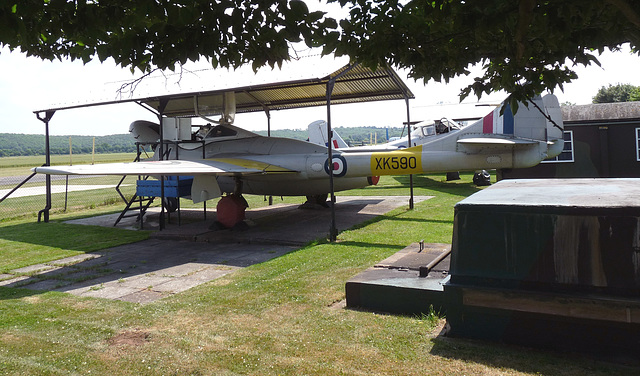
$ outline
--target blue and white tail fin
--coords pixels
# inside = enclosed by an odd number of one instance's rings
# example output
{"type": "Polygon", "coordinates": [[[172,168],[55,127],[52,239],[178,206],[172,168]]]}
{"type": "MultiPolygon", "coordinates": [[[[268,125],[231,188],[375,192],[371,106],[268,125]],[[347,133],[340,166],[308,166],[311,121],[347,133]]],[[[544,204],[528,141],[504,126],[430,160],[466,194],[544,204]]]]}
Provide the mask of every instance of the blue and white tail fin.
{"type": "MultiPolygon", "coordinates": [[[[326,146],[328,147],[329,145],[327,134],[327,125],[326,121],[322,120],[318,120],[309,124],[308,127],[309,142],[319,145],[326,146]]],[[[348,146],[344,140],[340,136],[336,131],[333,131],[332,144],[333,149],[339,149],[348,148],[348,146]]]]}

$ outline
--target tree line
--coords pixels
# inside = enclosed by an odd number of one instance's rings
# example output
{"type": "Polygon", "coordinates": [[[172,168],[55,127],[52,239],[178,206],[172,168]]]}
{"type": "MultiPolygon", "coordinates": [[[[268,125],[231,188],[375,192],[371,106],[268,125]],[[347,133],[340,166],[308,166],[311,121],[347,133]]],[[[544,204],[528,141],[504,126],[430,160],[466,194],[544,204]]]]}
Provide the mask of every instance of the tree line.
{"type": "Polygon", "coordinates": [[[608,84],[608,87],[602,86],[593,98],[593,103],[612,103],[621,102],[640,101],[640,86],[635,86],[631,84],[623,84],[619,83],[615,85],[608,84]]]}
{"type": "MultiPolygon", "coordinates": [[[[50,153],[62,155],[69,154],[70,148],[69,143],[71,138],[71,150],[73,154],[90,154],[93,150],[93,143],[95,137],[95,153],[109,153],[136,152],[135,140],[128,134],[114,134],[116,135],[98,136],[50,136],[50,153]]],[[[0,157],[40,155],[45,155],[45,135],[0,133],[0,157]]],[[[367,144],[373,139],[380,143],[387,141],[387,128],[365,127],[339,127],[335,129],[347,143],[354,146],[367,144]]],[[[309,137],[307,130],[296,130],[286,129],[271,131],[272,136],[305,140],[309,137]]],[[[403,128],[388,128],[389,137],[397,137],[401,135],[403,128]]],[[[259,131],[255,133],[266,136],[267,131],[259,131]]]]}
{"type": "MultiPolygon", "coordinates": [[[[357,146],[369,144],[372,142],[383,143],[388,141],[387,134],[389,138],[394,137],[406,136],[406,130],[403,134],[402,127],[392,127],[384,128],[369,126],[363,126],[359,127],[337,127],[333,130],[338,133],[349,146],[357,146]]],[[[275,130],[271,131],[271,135],[275,137],[281,137],[302,140],[308,140],[308,130],[295,130],[287,129],[285,130],[275,130]]],[[[266,131],[259,131],[255,133],[265,136],[268,135],[266,131]]]]}
{"type": "MultiPolygon", "coordinates": [[[[40,155],[45,155],[45,135],[2,133],[0,136],[0,157],[40,155]]],[[[94,136],[50,136],[50,150],[51,154],[69,154],[70,150],[70,138],[71,140],[71,150],[73,154],[91,154],[93,149],[94,136]]],[[[95,136],[95,153],[107,153],[136,152],[136,147],[133,138],[128,134],[116,134],[118,135],[99,136],[95,136]]]]}

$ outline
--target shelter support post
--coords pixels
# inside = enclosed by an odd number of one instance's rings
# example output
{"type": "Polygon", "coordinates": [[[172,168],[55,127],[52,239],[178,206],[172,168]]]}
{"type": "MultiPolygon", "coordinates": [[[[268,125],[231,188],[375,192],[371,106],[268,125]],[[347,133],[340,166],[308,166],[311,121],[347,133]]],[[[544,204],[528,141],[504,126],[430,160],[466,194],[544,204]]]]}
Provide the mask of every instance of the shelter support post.
{"type": "MultiPolygon", "coordinates": [[[[409,98],[405,93],[405,99],[407,118],[408,140],[408,148],[412,147],[411,140],[411,126],[410,113],[409,98]]],[[[409,175],[410,188],[410,192],[409,209],[414,209],[414,195],[413,178],[413,174],[409,175]]]]}
{"type": "Polygon", "coordinates": [[[331,221],[329,233],[329,242],[335,242],[337,238],[337,232],[335,210],[335,205],[334,178],[333,172],[334,168],[333,164],[332,147],[332,143],[331,141],[333,136],[331,122],[331,111],[330,107],[331,103],[331,95],[335,82],[335,78],[327,82],[326,96],[327,94],[327,137],[329,141],[328,144],[328,152],[327,163],[329,167],[329,183],[331,207],[331,221]]]}
{"type": "MultiPolygon", "coordinates": [[[[50,142],[49,123],[51,119],[55,113],[55,110],[44,111],[46,116],[42,117],[40,112],[36,113],[37,118],[45,124],[45,166],[50,166],[50,142]]],[[[45,208],[39,211],[38,216],[38,223],[43,219],[45,223],[49,221],[49,212],[52,206],[51,187],[51,176],[47,173],[45,177],[46,181],[46,203],[45,208]]]]}
{"type": "MultiPolygon", "coordinates": [[[[271,137],[271,120],[270,109],[267,107],[263,105],[264,110],[267,118],[267,136],[270,137],[271,137]]],[[[268,204],[269,206],[273,205],[273,196],[270,195],[268,198],[268,204]]]]}
{"type": "MultiPolygon", "coordinates": [[[[159,128],[160,139],[159,148],[160,152],[159,156],[159,160],[164,160],[165,148],[163,126],[163,122],[164,110],[168,102],[168,98],[161,98],[159,102],[159,108],[158,115],[160,127],[159,128]]],[[[165,183],[164,185],[165,176],[161,174],[160,179],[161,205],[161,210],[159,218],[159,229],[163,230],[165,226],[165,183]]]]}
{"type": "Polygon", "coordinates": [[[334,188],[334,178],[333,150],[332,141],[333,135],[331,117],[331,98],[334,87],[337,80],[357,66],[357,63],[352,65],[348,65],[343,71],[328,80],[326,87],[327,115],[328,156],[327,160],[329,175],[329,182],[331,206],[331,220],[329,236],[330,242],[335,242],[337,238],[337,232],[335,208],[336,202],[334,188]]]}
{"type": "MultiPolygon", "coordinates": [[[[396,83],[400,89],[405,100],[407,117],[407,132],[408,142],[407,146],[408,148],[412,146],[411,139],[411,127],[410,112],[409,99],[413,98],[413,94],[409,90],[401,81],[397,75],[394,74],[390,76],[396,83]]],[[[410,192],[409,209],[413,209],[414,207],[413,179],[413,174],[409,175],[410,185],[410,192]]]]}

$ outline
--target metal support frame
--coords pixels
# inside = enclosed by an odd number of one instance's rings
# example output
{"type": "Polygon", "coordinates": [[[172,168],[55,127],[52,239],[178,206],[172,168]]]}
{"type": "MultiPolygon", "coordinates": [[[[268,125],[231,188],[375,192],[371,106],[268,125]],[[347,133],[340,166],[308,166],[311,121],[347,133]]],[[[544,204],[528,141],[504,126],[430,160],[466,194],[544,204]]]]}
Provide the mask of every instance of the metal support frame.
{"type": "MultiPolygon", "coordinates": [[[[270,110],[267,106],[263,104],[263,108],[265,112],[267,119],[267,136],[271,138],[271,119],[270,110]]],[[[270,195],[268,199],[268,204],[269,206],[273,205],[273,196],[270,195]]]]}
{"type": "MultiPolygon", "coordinates": [[[[410,113],[409,100],[408,96],[405,95],[405,100],[407,116],[408,141],[408,147],[412,147],[411,140],[411,128],[410,113]]],[[[414,209],[414,199],[413,174],[409,174],[410,186],[410,192],[409,209],[414,209]]]]}
{"type": "MultiPolygon", "coordinates": [[[[163,121],[163,114],[167,104],[168,104],[168,98],[160,98],[159,103],[160,103],[159,108],[158,115],[160,127],[159,128],[159,133],[160,137],[159,144],[160,152],[159,156],[159,160],[164,160],[165,146],[164,142],[163,121]]],[[[165,176],[161,174],[160,178],[161,198],[161,210],[159,218],[159,229],[162,230],[165,228],[164,218],[165,216],[165,187],[164,182],[165,176]]]]}
{"type": "Polygon", "coordinates": [[[329,173],[330,198],[331,204],[331,221],[329,233],[329,242],[335,242],[337,238],[337,231],[335,209],[336,199],[334,189],[334,177],[333,172],[334,168],[333,163],[333,149],[331,139],[332,141],[333,135],[331,121],[331,97],[336,81],[359,64],[356,63],[352,65],[350,64],[346,69],[330,79],[327,83],[326,90],[327,112],[327,122],[328,154],[327,161],[329,173]]]}
{"type": "MultiPolygon", "coordinates": [[[[408,139],[408,148],[412,146],[411,141],[411,128],[410,111],[409,100],[411,98],[405,88],[397,82],[398,80],[397,75],[391,75],[391,78],[398,83],[398,87],[402,88],[402,93],[405,100],[406,108],[407,120],[406,125],[407,123],[408,139]]],[[[409,209],[414,209],[414,199],[413,178],[413,174],[409,174],[410,186],[410,192],[409,209]]]]}
{"type": "MultiPolygon", "coordinates": [[[[36,113],[36,117],[45,124],[45,166],[50,166],[50,144],[49,123],[51,119],[55,114],[55,110],[49,110],[44,112],[46,116],[42,117],[40,112],[36,113]]],[[[49,222],[49,212],[52,206],[51,180],[51,176],[48,174],[46,174],[46,207],[38,212],[38,222],[40,222],[42,217],[44,217],[44,222],[49,222]]]]}
{"type": "Polygon", "coordinates": [[[36,173],[34,172],[26,178],[20,183],[1,198],[0,199],[0,203],[4,201],[6,199],[12,194],[26,183],[38,173],[36,173]]]}

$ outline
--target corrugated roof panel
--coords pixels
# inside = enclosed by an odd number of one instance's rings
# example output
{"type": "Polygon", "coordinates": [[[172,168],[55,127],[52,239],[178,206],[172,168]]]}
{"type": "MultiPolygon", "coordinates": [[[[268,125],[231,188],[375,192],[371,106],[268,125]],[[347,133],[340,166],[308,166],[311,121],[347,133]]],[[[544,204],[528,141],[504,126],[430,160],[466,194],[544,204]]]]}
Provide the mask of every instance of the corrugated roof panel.
{"type": "Polygon", "coordinates": [[[337,77],[331,96],[331,104],[341,104],[383,100],[414,98],[410,90],[392,68],[380,67],[375,71],[360,65],[346,65],[327,76],[319,78],[313,78],[207,91],[172,94],[136,99],[97,103],[51,109],[56,110],[126,102],[137,102],[152,108],[166,116],[191,117],[199,114],[209,116],[221,115],[223,108],[223,93],[228,92],[235,92],[236,113],[288,109],[326,105],[326,95],[327,85],[330,79],[337,77]]]}

